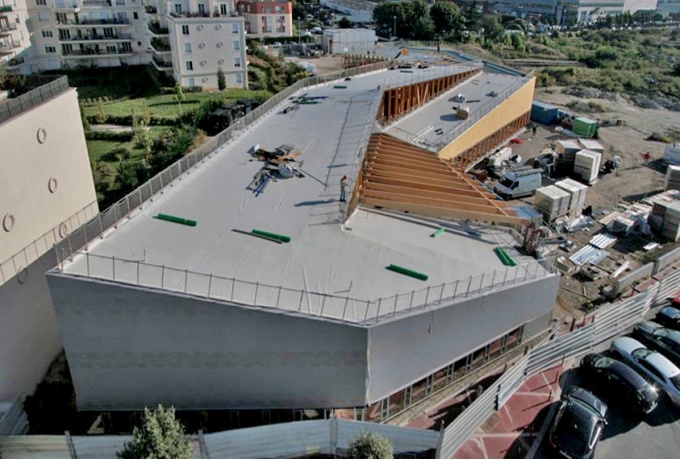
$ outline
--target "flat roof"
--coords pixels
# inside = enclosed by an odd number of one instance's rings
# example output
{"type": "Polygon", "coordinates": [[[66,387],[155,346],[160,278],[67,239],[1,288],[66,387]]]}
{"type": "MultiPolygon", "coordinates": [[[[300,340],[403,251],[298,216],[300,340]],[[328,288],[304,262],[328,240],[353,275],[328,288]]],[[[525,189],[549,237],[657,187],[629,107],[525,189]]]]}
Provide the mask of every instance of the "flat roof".
{"type": "MultiPolygon", "coordinates": [[[[360,164],[359,155],[373,131],[381,93],[377,86],[393,86],[430,79],[464,70],[464,66],[446,66],[401,73],[397,70],[383,71],[302,90],[293,97],[321,98],[317,104],[301,104],[298,109],[284,114],[283,109],[292,105],[289,100],[283,102],[235,139],[217,149],[205,162],[183,176],[100,240],[89,245],[90,258],[80,256],[64,266],[63,272],[111,280],[111,260],[95,256],[141,262],[142,270],[136,274],[141,285],[160,287],[161,283],[172,290],[186,281],[185,270],[206,275],[201,282],[191,274],[188,292],[204,295],[230,289],[226,284],[208,286],[207,275],[355,299],[374,300],[486,274],[486,284],[495,270],[502,272],[506,269],[493,250],[499,244],[521,265],[534,260],[518,253],[513,247],[517,243],[505,229],[471,227],[450,222],[450,230],[435,239],[430,236],[440,225],[426,219],[360,209],[343,225],[346,203],[339,202],[340,180],[345,173],[351,177],[350,191],[360,164]],[[270,150],[284,144],[293,145],[303,153],[297,159],[305,178],[277,178],[258,197],[248,186],[264,163],[252,157],[248,151],[255,145],[270,150]],[[239,232],[250,232],[254,228],[291,237],[291,243],[279,244],[239,232]],[[426,282],[386,270],[391,263],[430,275],[426,282]],[[186,226],[153,218],[160,213],[196,220],[197,227],[186,226]],[[163,282],[159,270],[147,268],[145,264],[175,268],[174,275],[167,271],[163,282]]],[[[252,305],[254,284],[249,287],[237,284],[233,300],[252,305]]],[[[280,303],[274,292],[259,286],[258,303],[280,303]]],[[[135,284],[133,261],[127,274],[116,264],[116,281],[127,280],[135,284]]],[[[326,309],[322,316],[348,319],[336,304],[326,309]]],[[[280,308],[298,309],[299,292],[294,302],[282,300],[280,308]]],[[[359,304],[354,303],[351,320],[360,320],[363,313],[359,304]]],[[[424,117],[432,116],[428,105],[422,111],[424,117]]],[[[409,306],[401,303],[394,308],[400,310],[409,306]]]]}
{"type": "Polygon", "coordinates": [[[522,81],[524,77],[496,73],[482,72],[458,85],[428,104],[420,110],[414,112],[399,120],[389,128],[385,132],[401,139],[432,150],[439,150],[442,142],[446,143],[447,135],[459,125],[466,123],[466,119],[457,116],[454,107],[469,107],[469,119],[488,111],[505,100],[500,93],[522,81]],[[465,102],[457,102],[453,100],[459,93],[465,96],[465,102]]]}

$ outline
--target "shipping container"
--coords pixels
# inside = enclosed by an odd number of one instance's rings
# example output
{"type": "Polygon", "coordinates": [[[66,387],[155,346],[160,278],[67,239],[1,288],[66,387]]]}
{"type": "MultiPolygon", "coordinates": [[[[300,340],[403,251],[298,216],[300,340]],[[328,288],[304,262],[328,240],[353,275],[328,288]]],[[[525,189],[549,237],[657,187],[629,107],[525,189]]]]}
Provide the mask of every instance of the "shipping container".
{"type": "Polygon", "coordinates": [[[557,122],[558,107],[538,101],[533,101],[531,112],[531,120],[540,123],[544,125],[551,125],[557,122]]]}
{"type": "Polygon", "coordinates": [[[578,135],[587,138],[591,138],[597,136],[598,125],[597,121],[592,120],[584,117],[574,119],[572,131],[578,135]]]}
{"type": "Polygon", "coordinates": [[[323,39],[322,43],[323,51],[330,54],[365,54],[368,52],[374,52],[376,41],[375,31],[367,29],[327,29],[323,31],[323,39]]]}

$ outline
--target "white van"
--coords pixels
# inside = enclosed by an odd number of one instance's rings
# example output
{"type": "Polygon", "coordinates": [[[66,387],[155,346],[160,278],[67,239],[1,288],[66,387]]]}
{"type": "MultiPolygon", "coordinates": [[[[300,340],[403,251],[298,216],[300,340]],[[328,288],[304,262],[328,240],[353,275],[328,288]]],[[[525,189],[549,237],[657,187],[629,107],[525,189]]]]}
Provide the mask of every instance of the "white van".
{"type": "Polygon", "coordinates": [[[506,199],[513,199],[531,195],[542,185],[542,169],[521,168],[516,170],[508,172],[501,178],[494,188],[494,192],[506,199]]]}

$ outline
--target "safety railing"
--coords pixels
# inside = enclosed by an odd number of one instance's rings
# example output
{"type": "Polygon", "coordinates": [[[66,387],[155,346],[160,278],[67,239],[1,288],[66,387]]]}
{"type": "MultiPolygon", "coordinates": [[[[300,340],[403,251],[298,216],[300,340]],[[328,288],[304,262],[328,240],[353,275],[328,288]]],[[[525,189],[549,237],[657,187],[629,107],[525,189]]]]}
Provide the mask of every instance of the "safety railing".
{"type": "Polygon", "coordinates": [[[4,261],[0,263],[0,285],[5,283],[25,269],[33,262],[52,249],[55,245],[68,236],[69,231],[80,226],[88,221],[97,214],[98,207],[96,202],[92,202],[61,223],[49,230],[29,244],[4,261]]]}
{"type": "Polygon", "coordinates": [[[505,404],[519,387],[532,375],[542,372],[564,363],[566,359],[576,358],[589,352],[597,345],[625,331],[637,322],[643,319],[650,307],[665,299],[668,292],[676,292],[680,287],[680,269],[675,269],[657,282],[653,282],[643,291],[634,296],[603,308],[593,316],[591,323],[571,333],[555,337],[555,330],[546,341],[531,350],[452,422],[443,432],[441,445],[435,458],[452,458],[455,454],[477,429],[491,415],[505,404]]]}
{"type": "Polygon", "coordinates": [[[136,286],[158,289],[205,298],[229,302],[253,308],[271,309],[320,317],[358,324],[369,325],[389,318],[493,291],[532,280],[552,275],[551,271],[538,262],[506,268],[459,280],[374,300],[367,300],[297,289],[209,274],[133,260],[98,255],[82,252],[80,263],[69,268],[67,275],[79,275],[136,286]]]}
{"type": "Polygon", "coordinates": [[[16,116],[41,104],[47,100],[65,91],[69,88],[67,76],[63,76],[47,84],[34,89],[16,98],[6,100],[0,103],[0,124],[16,116]]]}

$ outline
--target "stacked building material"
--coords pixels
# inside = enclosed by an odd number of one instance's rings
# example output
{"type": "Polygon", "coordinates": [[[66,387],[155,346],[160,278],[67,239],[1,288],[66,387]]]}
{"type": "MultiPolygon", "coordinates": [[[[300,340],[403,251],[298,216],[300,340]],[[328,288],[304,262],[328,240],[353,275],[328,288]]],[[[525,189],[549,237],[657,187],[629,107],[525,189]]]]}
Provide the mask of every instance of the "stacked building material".
{"type": "Polygon", "coordinates": [[[588,185],[592,185],[597,179],[599,174],[601,163],[602,154],[585,149],[576,153],[574,167],[574,171],[575,175],[588,185]]]}
{"type": "Polygon", "coordinates": [[[669,165],[666,172],[664,190],[680,190],[680,166],[669,165]]]}
{"type": "Polygon", "coordinates": [[[672,241],[678,241],[680,238],[680,202],[676,201],[667,207],[665,212],[661,234],[666,238],[672,241]]]}
{"type": "Polygon", "coordinates": [[[571,197],[569,193],[562,189],[553,185],[545,187],[539,188],[536,192],[534,199],[534,207],[543,214],[544,218],[547,222],[553,222],[555,219],[568,213],[571,197]]]}
{"type": "Polygon", "coordinates": [[[567,179],[556,182],[554,185],[570,194],[569,208],[568,212],[571,217],[576,217],[580,216],[584,207],[588,187],[578,182],[571,179],[567,179]]]}
{"type": "Polygon", "coordinates": [[[680,143],[676,143],[674,144],[668,145],[664,153],[662,161],[669,164],[680,164],[680,143]]]}
{"type": "Polygon", "coordinates": [[[579,138],[578,141],[584,150],[585,149],[603,154],[605,149],[600,143],[594,140],[590,139],[579,138]]]}
{"type": "Polygon", "coordinates": [[[576,153],[583,149],[576,140],[558,140],[555,145],[555,150],[558,154],[562,155],[562,161],[569,163],[573,163],[575,159],[576,153]]]}

